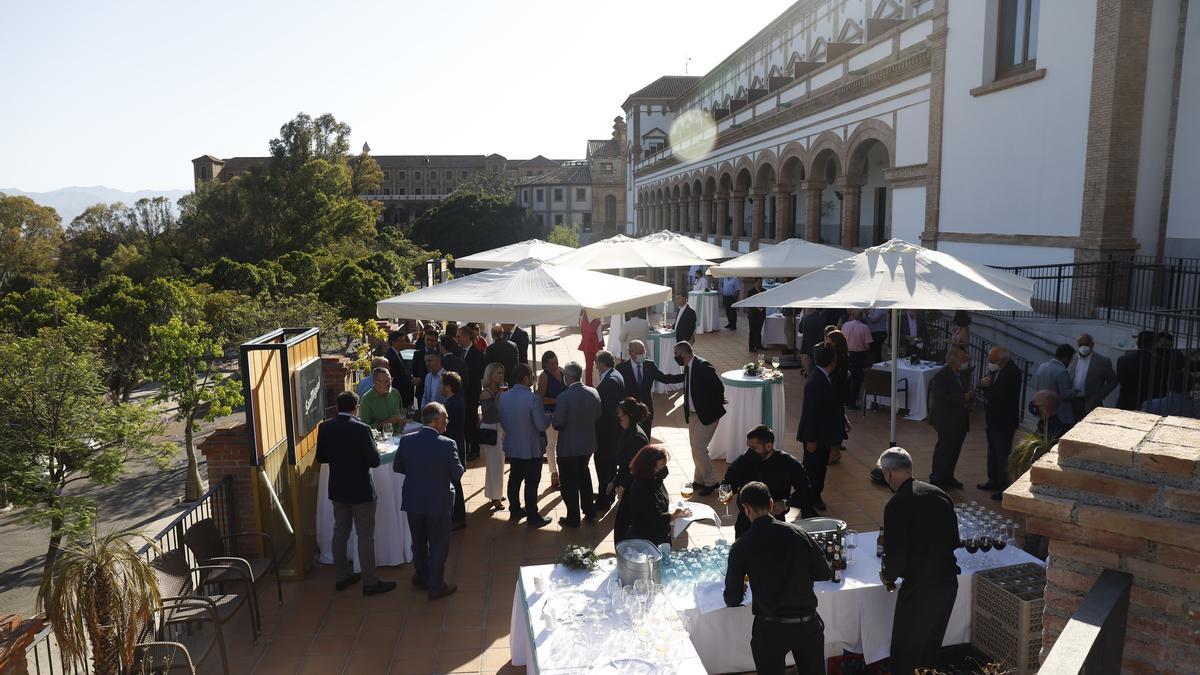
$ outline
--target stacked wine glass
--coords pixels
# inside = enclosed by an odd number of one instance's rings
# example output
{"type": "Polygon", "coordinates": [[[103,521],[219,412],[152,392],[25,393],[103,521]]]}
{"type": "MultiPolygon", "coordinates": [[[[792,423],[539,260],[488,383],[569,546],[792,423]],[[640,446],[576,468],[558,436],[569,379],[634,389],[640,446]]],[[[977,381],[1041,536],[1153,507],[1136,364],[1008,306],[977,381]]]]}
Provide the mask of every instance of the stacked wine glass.
{"type": "Polygon", "coordinates": [[[956,504],[954,508],[958,522],[961,549],[969,556],[964,560],[960,559],[962,566],[968,569],[985,569],[994,565],[991,550],[1001,551],[1011,544],[1015,544],[1015,537],[1017,526],[1015,522],[982,506],[973,500],[956,504]],[[973,555],[980,552],[984,554],[977,560],[973,555]]]}
{"type": "Polygon", "coordinates": [[[727,566],[729,545],[724,539],[717,541],[715,545],[707,545],[700,548],[691,548],[673,552],[662,561],[662,584],[670,595],[678,597],[690,597],[697,582],[724,581],[727,566]]]}

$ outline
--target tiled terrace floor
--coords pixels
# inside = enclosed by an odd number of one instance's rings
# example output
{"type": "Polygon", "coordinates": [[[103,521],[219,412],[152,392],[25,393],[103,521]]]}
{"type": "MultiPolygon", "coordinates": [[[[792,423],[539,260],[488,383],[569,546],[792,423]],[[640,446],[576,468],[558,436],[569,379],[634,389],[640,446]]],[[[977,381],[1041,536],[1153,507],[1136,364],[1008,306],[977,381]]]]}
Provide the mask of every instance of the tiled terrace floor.
{"type": "MultiPolygon", "coordinates": [[[[301,582],[285,584],[285,604],[278,608],[271,593],[264,592],[265,633],[256,648],[238,631],[229,640],[232,672],[261,674],[460,673],[503,673],[524,671],[509,665],[508,632],[518,566],[553,562],[567,542],[594,544],[600,554],[611,553],[614,510],[594,525],[562,532],[556,520],[566,512],[557,493],[547,490],[548,475],[543,474],[541,512],[552,519],[551,525],[535,531],[509,523],[506,512],[494,514],[484,508],[482,462],[472,462],[462,482],[468,498],[469,527],[452,535],[446,578],[458,584],[460,590],[449,598],[432,602],[410,586],[411,565],[380,569],[381,578],[398,581],[399,589],[383,596],[363,598],[358,587],[334,594],[332,569],[319,565],[301,582]]],[[[830,468],[824,495],[830,514],[861,530],[878,528],[890,491],[871,484],[866,475],[888,442],[887,412],[851,413],[853,428],[841,463],[830,468]]],[[[677,395],[658,399],[654,439],[667,445],[672,453],[668,488],[675,494],[692,473],[692,463],[677,395]]],[[[966,443],[955,475],[969,488],[953,494],[956,499],[973,499],[992,508],[1000,508],[973,485],[986,479],[982,413],[974,412],[975,426],[966,443]]],[[[719,371],[737,368],[751,359],[744,320],[738,330],[700,335],[696,341],[696,352],[714,362],[719,371]]],[[[913,454],[917,477],[928,476],[935,434],[925,422],[899,421],[899,443],[913,454]]],[[[804,385],[798,369],[786,372],[787,429],[776,430],[786,449],[793,449],[804,385]]],[[[562,363],[579,358],[577,334],[567,333],[561,340],[538,346],[538,353],[553,349],[562,363]]],[[[691,544],[703,544],[721,536],[715,527],[697,523],[688,530],[691,544]]],[[[720,509],[715,493],[707,499],[720,509]]],[[[717,461],[718,474],[727,466],[717,461]]]]}

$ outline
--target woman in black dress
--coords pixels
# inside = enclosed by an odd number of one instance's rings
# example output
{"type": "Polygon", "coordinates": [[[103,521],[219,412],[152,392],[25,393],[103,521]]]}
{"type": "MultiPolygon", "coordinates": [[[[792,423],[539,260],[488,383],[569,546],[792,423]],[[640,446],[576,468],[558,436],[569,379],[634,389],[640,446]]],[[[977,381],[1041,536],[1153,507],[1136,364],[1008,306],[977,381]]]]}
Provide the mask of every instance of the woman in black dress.
{"type": "Polygon", "coordinates": [[[671,543],[671,523],[678,518],[692,515],[690,509],[679,509],[671,510],[669,497],[663,482],[668,472],[667,468],[668,456],[663,448],[650,444],[638,452],[630,466],[632,480],[624,495],[618,508],[617,523],[614,529],[614,542],[630,539],[644,539],[656,544],[671,543]]]}
{"type": "MultiPolygon", "coordinates": [[[[838,399],[844,406],[856,403],[850,399],[852,387],[849,369],[850,362],[849,357],[848,344],[844,333],[837,329],[831,330],[826,329],[825,344],[835,351],[834,369],[830,374],[831,385],[838,399]]],[[[840,460],[841,452],[845,450],[844,441],[848,438],[849,424],[847,419],[843,436],[843,443],[839,446],[831,449],[829,465],[837,464],[840,460]]]]}
{"type": "Polygon", "coordinates": [[[620,402],[617,411],[618,420],[622,431],[617,452],[617,472],[612,482],[607,486],[606,493],[610,496],[619,496],[628,487],[632,480],[630,465],[637,453],[644,447],[650,443],[639,423],[648,412],[647,407],[633,397],[627,397],[620,402]]]}

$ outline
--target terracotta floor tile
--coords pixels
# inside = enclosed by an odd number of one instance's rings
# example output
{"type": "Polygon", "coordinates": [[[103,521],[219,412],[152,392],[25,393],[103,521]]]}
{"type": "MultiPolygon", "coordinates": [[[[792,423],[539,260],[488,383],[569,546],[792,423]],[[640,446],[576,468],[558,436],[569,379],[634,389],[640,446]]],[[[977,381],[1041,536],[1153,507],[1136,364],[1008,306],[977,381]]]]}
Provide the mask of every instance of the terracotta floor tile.
{"type": "Polygon", "coordinates": [[[488,649],[484,651],[481,660],[481,671],[488,673],[494,672],[503,667],[511,662],[511,658],[507,647],[500,649],[488,649]]]}
{"type": "Polygon", "coordinates": [[[407,650],[398,650],[393,653],[392,665],[388,673],[392,675],[429,675],[436,672],[436,664],[437,652],[432,650],[419,652],[407,650]]]}
{"type": "Polygon", "coordinates": [[[318,636],[341,635],[353,635],[357,633],[362,623],[364,618],[362,613],[333,613],[327,615],[318,632],[318,636]]]}
{"type": "Polygon", "coordinates": [[[394,650],[399,638],[399,631],[383,631],[364,629],[358,636],[353,647],[353,652],[366,651],[388,651],[389,653],[394,650]]]}
{"type": "Polygon", "coordinates": [[[469,650],[441,650],[438,655],[435,673],[479,673],[481,668],[481,654],[477,648],[469,650]]]}
{"type": "Polygon", "coordinates": [[[291,653],[276,656],[269,654],[262,659],[256,668],[252,671],[254,675],[296,675],[306,660],[304,654],[291,653]]]}
{"type": "Polygon", "coordinates": [[[307,656],[299,671],[299,675],[333,675],[342,673],[348,659],[348,654],[312,654],[307,656]]]}
{"type": "Polygon", "coordinates": [[[379,650],[364,650],[356,649],[351,655],[349,662],[346,667],[346,672],[350,674],[385,674],[390,666],[393,655],[393,649],[379,650]]]}

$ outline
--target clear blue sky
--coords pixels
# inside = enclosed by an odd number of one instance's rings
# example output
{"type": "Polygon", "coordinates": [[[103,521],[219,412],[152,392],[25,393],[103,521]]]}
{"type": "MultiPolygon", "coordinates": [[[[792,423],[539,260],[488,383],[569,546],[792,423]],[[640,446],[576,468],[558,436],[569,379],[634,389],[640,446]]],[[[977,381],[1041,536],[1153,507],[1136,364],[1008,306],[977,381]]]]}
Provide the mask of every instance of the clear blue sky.
{"type": "Polygon", "coordinates": [[[294,1],[106,2],[4,0],[0,9],[4,104],[0,108],[0,185],[38,192],[71,185],[104,185],[124,190],[191,188],[191,159],[202,154],[226,156],[267,154],[267,141],[297,112],[330,113],[351,125],[353,149],[368,141],[376,154],[499,153],[509,157],[581,157],[586,138],[606,138],[624,97],[662,74],[682,74],[688,56],[691,74],[703,74],[791,4],[791,0],[715,1],[600,0],[323,2],[294,1]]]}

